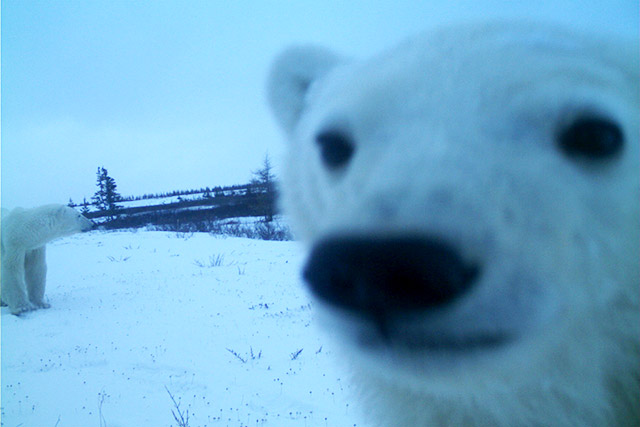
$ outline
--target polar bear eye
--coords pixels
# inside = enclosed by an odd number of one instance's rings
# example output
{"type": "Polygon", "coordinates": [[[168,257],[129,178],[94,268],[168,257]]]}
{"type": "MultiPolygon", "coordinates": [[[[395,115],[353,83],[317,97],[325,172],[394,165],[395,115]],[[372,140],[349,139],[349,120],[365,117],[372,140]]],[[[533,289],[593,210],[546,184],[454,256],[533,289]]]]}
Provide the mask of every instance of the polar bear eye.
{"type": "Polygon", "coordinates": [[[348,163],[352,156],[354,151],[354,145],[348,135],[338,131],[325,131],[327,132],[322,132],[316,136],[316,142],[320,148],[321,155],[325,165],[332,169],[336,169],[344,166],[348,163]]]}
{"type": "Polygon", "coordinates": [[[560,147],[566,155],[573,158],[600,159],[608,159],[619,153],[623,149],[624,139],[623,134],[618,124],[608,119],[599,117],[581,117],[571,123],[559,133],[557,141],[560,147]]]}

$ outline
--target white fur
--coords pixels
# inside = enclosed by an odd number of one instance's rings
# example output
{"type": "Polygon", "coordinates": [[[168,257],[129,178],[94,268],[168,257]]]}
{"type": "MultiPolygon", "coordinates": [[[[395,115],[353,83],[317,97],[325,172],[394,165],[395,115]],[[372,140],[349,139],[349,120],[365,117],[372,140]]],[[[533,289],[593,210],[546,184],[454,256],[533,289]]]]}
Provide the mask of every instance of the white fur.
{"type": "Polygon", "coordinates": [[[299,237],[311,246],[324,237],[350,233],[377,235],[407,233],[436,235],[455,243],[468,257],[482,261],[487,267],[481,283],[453,309],[441,315],[412,319],[395,331],[401,339],[443,332],[454,334],[498,328],[517,334],[518,339],[503,348],[483,354],[443,354],[391,346],[365,346],[359,340],[370,328],[355,315],[319,304],[319,314],[341,340],[368,413],[378,425],[595,426],[640,424],[640,312],[638,300],[640,237],[638,44],[597,38],[550,26],[519,22],[453,27],[422,36],[368,61],[350,62],[316,47],[298,47],[281,54],[270,76],[269,99],[275,114],[291,143],[284,177],[282,202],[299,237]],[[583,113],[595,113],[616,121],[626,137],[623,154],[614,160],[592,162],[568,158],[557,149],[556,136],[561,127],[583,113]],[[329,170],[323,163],[314,137],[327,128],[348,132],[355,144],[354,156],[343,170],[329,170]]]}
{"type": "Polygon", "coordinates": [[[45,254],[45,248],[47,243],[55,239],[91,229],[94,224],[72,208],[62,205],[52,204],[30,209],[16,208],[9,212],[3,209],[2,218],[2,275],[1,279],[2,303],[8,305],[12,314],[18,314],[38,308],[48,308],[49,304],[44,301],[47,268],[45,254]]]}

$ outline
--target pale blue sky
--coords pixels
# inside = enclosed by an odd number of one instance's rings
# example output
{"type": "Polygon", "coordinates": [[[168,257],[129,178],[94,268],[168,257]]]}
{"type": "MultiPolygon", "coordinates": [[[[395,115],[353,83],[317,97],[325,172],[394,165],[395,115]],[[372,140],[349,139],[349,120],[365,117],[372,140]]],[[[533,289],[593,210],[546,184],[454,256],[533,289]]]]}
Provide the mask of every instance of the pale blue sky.
{"type": "Polygon", "coordinates": [[[267,72],[274,55],[290,44],[308,42],[324,45],[356,58],[369,56],[429,27],[454,20],[504,16],[520,16],[568,22],[576,26],[638,37],[638,2],[633,0],[593,1],[471,1],[435,0],[428,2],[401,0],[377,1],[282,1],[236,0],[184,1],[65,0],[56,1],[2,0],[2,206],[27,206],[89,199],[94,192],[96,167],[104,165],[115,179],[123,196],[247,182],[268,150],[278,167],[285,144],[266,107],[264,86],[267,72]]]}

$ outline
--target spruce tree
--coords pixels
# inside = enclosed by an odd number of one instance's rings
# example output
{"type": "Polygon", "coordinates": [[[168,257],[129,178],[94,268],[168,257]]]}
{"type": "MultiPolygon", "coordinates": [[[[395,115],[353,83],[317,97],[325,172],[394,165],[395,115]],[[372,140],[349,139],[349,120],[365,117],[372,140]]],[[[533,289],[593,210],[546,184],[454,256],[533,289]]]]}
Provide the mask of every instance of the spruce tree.
{"type": "Polygon", "coordinates": [[[114,179],[108,175],[108,171],[103,167],[99,167],[97,173],[97,185],[98,189],[92,198],[94,200],[94,204],[98,210],[115,210],[121,207],[116,203],[123,199],[117,191],[117,186],[114,179]]]}
{"type": "Polygon", "coordinates": [[[263,187],[268,194],[273,191],[275,176],[272,171],[273,167],[270,158],[268,154],[266,154],[264,159],[262,168],[258,170],[253,172],[255,177],[253,182],[263,186],[263,187]]]}
{"type": "Polygon", "coordinates": [[[84,215],[90,212],[88,207],[89,203],[87,202],[86,198],[83,198],[82,208],[81,209],[81,213],[84,215]]]}
{"type": "Polygon", "coordinates": [[[264,158],[262,168],[253,172],[254,176],[251,182],[252,186],[256,188],[263,195],[260,198],[259,209],[263,211],[264,215],[264,221],[269,222],[273,221],[275,201],[275,183],[276,177],[272,171],[273,169],[269,155],[267,153],[264,158]]]}

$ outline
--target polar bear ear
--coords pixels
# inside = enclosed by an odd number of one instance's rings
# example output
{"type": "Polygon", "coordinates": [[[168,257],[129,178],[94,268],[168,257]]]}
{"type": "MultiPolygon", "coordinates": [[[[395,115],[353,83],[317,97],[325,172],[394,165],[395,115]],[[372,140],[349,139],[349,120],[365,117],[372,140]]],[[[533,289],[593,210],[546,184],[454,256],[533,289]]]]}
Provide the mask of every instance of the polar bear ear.
{"type": "Polygon", "coordinates": [[[342,61],[339,56],[325,49],[311,46],[302,46],[288,49],[277,57],[272,67],[268,81],[268,101],[276,118],[284,130],[289,133],[293,130],[300,117],[304,107],[306,94],[312,83],[326,74],[333,68],[342,61]]]}

